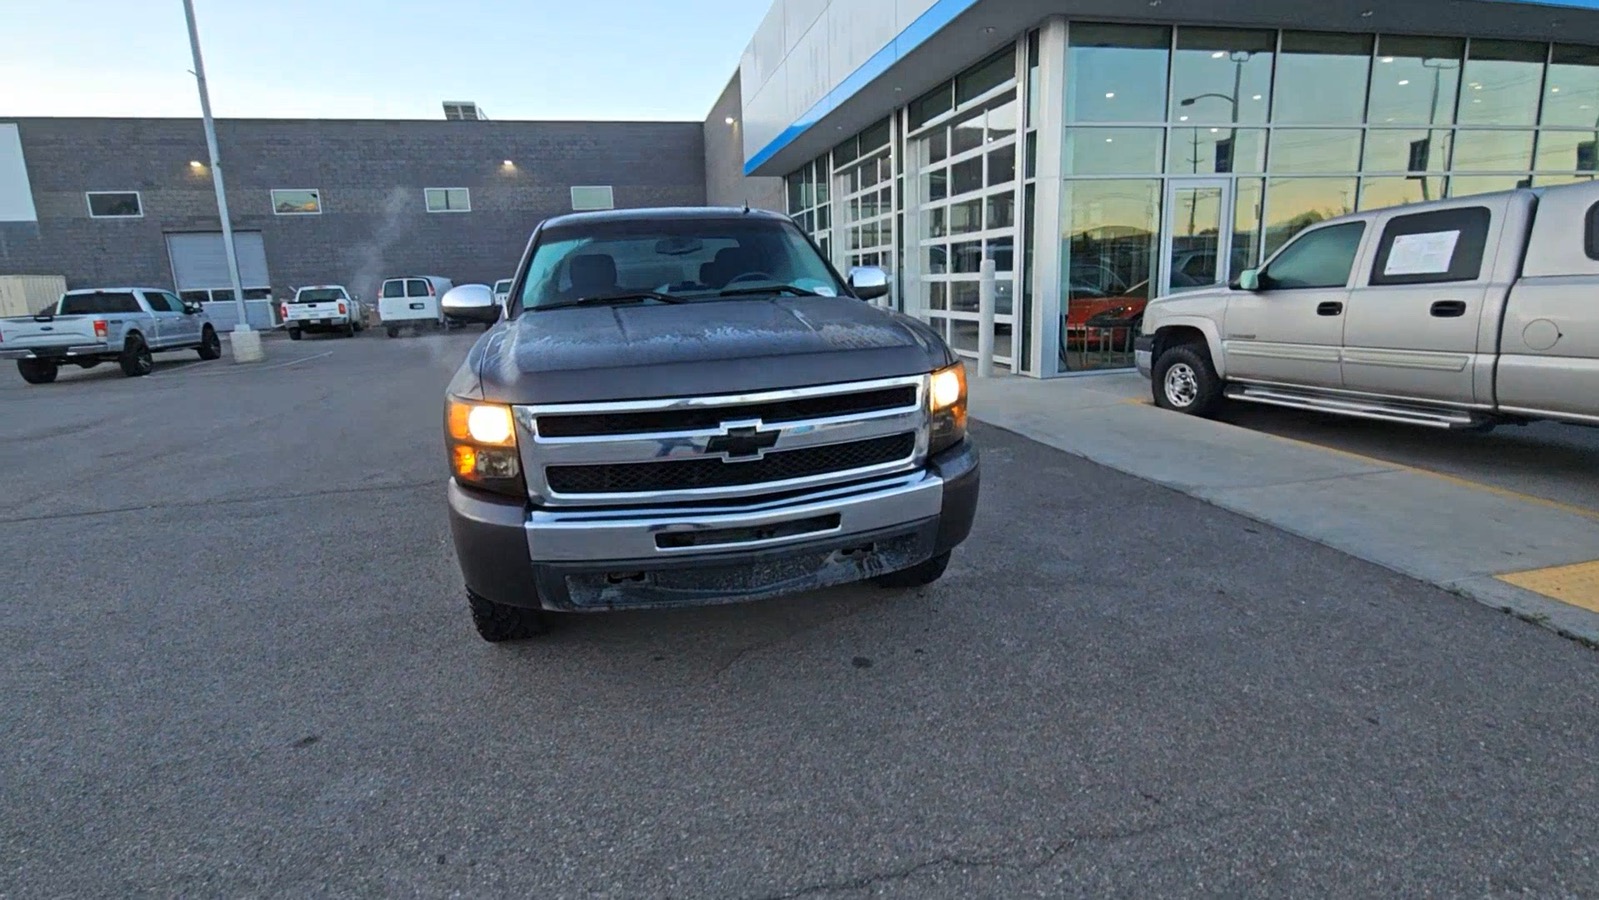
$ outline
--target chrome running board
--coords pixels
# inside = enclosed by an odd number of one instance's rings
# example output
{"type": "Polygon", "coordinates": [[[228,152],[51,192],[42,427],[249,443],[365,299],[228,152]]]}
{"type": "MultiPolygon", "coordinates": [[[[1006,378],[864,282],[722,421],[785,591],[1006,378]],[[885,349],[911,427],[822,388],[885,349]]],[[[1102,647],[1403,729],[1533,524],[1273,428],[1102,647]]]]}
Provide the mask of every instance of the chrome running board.
{"type": "Polygon", "coordinates": [[[1321,412],[1366,419],[1446,429],[1461,429],[1479,426],[1487,421],[1466,411],[1390,404],[1376,399],[1339,398],[1289,389],[1242,384],[1228,386],[1225,395],[1230,399],[1303,410],[1321,412]]]}

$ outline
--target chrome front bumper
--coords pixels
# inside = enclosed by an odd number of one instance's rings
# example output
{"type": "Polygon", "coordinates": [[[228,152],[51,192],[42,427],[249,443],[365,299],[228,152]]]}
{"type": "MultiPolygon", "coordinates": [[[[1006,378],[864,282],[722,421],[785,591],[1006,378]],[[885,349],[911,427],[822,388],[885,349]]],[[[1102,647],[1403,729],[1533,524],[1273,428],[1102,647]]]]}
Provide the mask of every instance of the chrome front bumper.
{"type": "Polygon", "coordinates": [[[535,564],[613,560],[665,560],[692,554],[761,549],[870,532],[939,515],[942,503],[943,479],[920,470],[912,475],[845,489],[809,493],[797,498],[718,511],[714,509],[565,511],[542,509],[532,511],[525,526],[530,557],[535,564]]]}

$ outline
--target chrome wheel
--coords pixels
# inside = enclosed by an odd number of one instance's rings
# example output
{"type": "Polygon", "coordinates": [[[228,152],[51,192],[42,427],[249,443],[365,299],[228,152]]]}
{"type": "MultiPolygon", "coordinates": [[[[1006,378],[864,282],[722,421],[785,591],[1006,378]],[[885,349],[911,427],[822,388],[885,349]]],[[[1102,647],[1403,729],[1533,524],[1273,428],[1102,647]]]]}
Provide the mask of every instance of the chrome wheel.
{"type": "Polygon", "coordinates": [[[1164,392],[1169,403],[1176,408],[1187,408],[1195,403],[1199,395],[1199,383],[1197,374],[1187,362],[1179,362],[1169,366],[1164,379],[1164,392]]]}

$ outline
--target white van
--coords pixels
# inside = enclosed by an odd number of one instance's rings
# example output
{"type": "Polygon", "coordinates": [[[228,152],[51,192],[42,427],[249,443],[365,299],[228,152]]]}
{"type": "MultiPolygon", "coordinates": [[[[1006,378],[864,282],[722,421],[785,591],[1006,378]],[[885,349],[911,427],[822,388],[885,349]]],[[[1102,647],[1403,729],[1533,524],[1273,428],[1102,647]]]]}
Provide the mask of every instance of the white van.
{"type": "Polygon", "coordinates": [[[388,336],[396,338],[402,328],[443,328],[444,320],[439,301],[453,286],[451,280],[437,276],[404,276],[385,279],[379,291],[379,316],[388,336]]]}

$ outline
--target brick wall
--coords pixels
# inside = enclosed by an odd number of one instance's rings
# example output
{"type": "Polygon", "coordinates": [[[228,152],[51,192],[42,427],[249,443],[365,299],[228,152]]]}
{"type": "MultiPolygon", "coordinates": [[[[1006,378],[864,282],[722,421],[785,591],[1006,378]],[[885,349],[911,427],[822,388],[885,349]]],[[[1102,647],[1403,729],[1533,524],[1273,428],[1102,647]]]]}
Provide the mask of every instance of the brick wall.
{"type": "MultiPolygon", "coordinates": [[[[706,203],[703,125],[681,123],[223,120],[217,126],[234,228],[262,231],[275,293],[305,283],[340,282],[371,298],[382,278],[397,274],[439,274],[462,283],[510,276],[534,226],[544,218],[570,211],[570,186],[612,184],[617,207],[696,206],[706,203]],[[321,191],[322,216],[279,216],[272,213],[269,191],[274,188],[315,188],[321,191]],[[472,212],[428,214],[422,196],[424,187],[469,187],[472,212]]],[[[38,223],[0,223],[0,273],[59,274],[74,288],[110,284],[172,285],[164,234],[175,231],[217,231],[219,224],[209,169],[194,170],[189,161],[207,159],[203,131],[198,119],[17,119],[39,217],[38,223]],[[90,219],[83,192],[140,190],[145,217],[126,220],[90,219]]]]}

